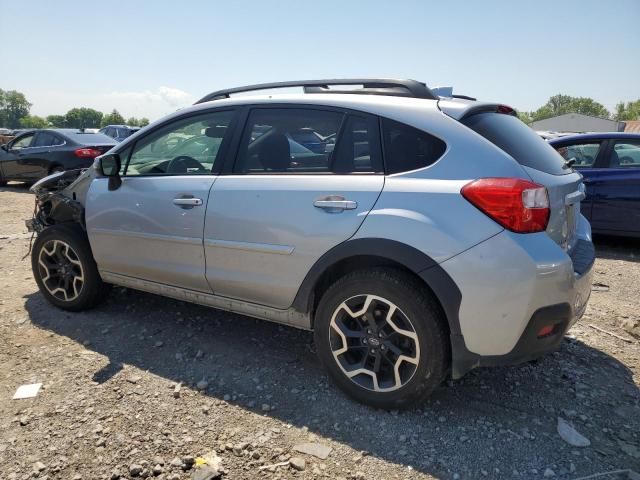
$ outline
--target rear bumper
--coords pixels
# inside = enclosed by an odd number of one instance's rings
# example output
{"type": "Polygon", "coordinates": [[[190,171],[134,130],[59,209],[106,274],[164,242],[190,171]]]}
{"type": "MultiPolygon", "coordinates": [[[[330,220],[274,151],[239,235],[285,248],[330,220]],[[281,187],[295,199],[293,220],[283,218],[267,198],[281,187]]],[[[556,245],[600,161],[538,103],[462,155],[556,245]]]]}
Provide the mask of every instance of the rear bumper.
{"type": "Polygon", "coordinates": [[[450,314],[452,353],[452,376],[457,379],[473,368],[484,366],[511,365],[531,360],[558,349],[565,333],[584,314],[591,291],[592,272],[595,253],[588,229],[570,253],[566,253],[545,234],[519,235],[505,231],[454,258],[440,264],[460,291],[460,305],[453,322],[450,314]],[[543,327],[552,328],[551,332],[540,334],[543,327]]]}

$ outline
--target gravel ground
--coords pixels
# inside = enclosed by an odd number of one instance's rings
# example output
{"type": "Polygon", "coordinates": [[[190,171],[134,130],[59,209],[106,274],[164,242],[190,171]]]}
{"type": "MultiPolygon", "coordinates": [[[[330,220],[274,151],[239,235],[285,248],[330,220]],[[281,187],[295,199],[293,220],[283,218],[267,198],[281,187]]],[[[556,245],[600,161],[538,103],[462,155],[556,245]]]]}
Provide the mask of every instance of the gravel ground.
{"type": "MultiPolygon", "coordinates": [[[[168,480],[198,478],[255,479],[316,478],[343,479],[519,478],[578,478],[602,472],[629,469],[640,472],[640,295],[640,242],[612,240],[599,241],[594,290],[586,316],[570,331],[559,352],[522,366],[475,370],[461,380],[444,384],[422,408],[407,412],[375,410],[352,402],[333,387],[317,361],[310,333],[117,287],[104,305],[88,313],[69,314],[49,306],[38,293],[28,260],[22,260],[30,244],[21,220],[31,214],[33,197],[17,183],[0,191],[0,479],[107,479],[151,477],[168,480]],[[559,416],[591,442],[586,448],[569,445],[557,432],[559,416]],[[11,400],[19,384],[43,382],[36,399],[11,400]],[[332,449],[325,460],[293,448],[303,442],[332,449]],[[210,467],[194,467],[205,461],[210,467]]],[[[634,478],[632,474],[622,473],[598,478],[634,478]]]]}

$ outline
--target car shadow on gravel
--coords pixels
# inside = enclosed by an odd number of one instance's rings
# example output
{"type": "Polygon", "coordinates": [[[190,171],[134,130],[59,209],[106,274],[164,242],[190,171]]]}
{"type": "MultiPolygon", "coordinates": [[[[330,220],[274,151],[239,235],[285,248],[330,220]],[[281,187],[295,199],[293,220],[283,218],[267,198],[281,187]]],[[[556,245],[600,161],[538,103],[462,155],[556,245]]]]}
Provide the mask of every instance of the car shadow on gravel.
{"type": "MultiPolygon", "coordinates": [[[[406,412],[375,410],[353,402],[331,385],[316,357],[310,333],[149,294],[115,287],[106,303],[93,311],[73,314],[51,307],[38,292],[26,296],[26,308],[34,325],[77,342],[109,359],[108,365],[88,376],[85,381],[110,382],[127,364],[193,388],[202,379],[209,381],[205,394],[298,427],[307,426],[310,431],[387,461],[401,464],[438,477],[451,478],[454,464],[462,478],[477,478],[484,469],[491,477],[512,476],[517,469],[522,478],[540,477],[545,468],[551,468],[558,474],[586,474],[631,466],[638,461],[622,454],[618,442],[640,430],[639,394],[630,370],[616,359],[581,342],[567,338],[560,351],[533,363],[515,367],[475,370],[461,380],[446,383],[422,407],[406,412]],[[568,418],[592,443],[592,447],[578,451],[562,441],[556,432],[557,416],[568,418]]],[[[173,398],[168,384],[166,398],[173,398]]]]}
{"type": "Polygon", "coordinates": [[[596,250],[596,257],[613,260],[622,260],[636,262],[640,262],[640,238],[618,237],[595,235],[594,242],[596,250]]]}
{"type": "Polygon", "coordinates": [[[0,192],[4,192],[21,193],[32,194],[29,190],[31,184],[16,182],[10,182],[4,186],[0,186],[0,192]]]}

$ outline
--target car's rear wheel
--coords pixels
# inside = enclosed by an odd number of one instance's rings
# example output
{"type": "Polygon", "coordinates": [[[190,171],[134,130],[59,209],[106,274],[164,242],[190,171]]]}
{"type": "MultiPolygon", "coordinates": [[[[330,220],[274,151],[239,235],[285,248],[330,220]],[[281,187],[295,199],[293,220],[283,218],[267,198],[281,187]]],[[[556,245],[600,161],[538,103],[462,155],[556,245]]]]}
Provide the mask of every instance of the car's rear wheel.
{"type": "Polygon", "coordinates": [[[396,269],[373,269],[354,272],[340,279],[325,292],[320,301],[315,318],[315,341],[319,357],[339,387],[358,401],[375,407],[392,409],[410,407],[422,401],[438,387],[445,376],[450,356],[444,316],[428,290],[409,274],[396,269]]]}
{"type": "Polygon", "coordinates": [[[102,301],[108,291],[109,286],[103,283],[97,269],[86,234],[79,226],[70,224],[48,227],[38,235],[32,250],[32,268],[35,279],[41,292],[48,301],[54,305],[65,310],[78,311],[89,309],[95,306],[102,301]]]}

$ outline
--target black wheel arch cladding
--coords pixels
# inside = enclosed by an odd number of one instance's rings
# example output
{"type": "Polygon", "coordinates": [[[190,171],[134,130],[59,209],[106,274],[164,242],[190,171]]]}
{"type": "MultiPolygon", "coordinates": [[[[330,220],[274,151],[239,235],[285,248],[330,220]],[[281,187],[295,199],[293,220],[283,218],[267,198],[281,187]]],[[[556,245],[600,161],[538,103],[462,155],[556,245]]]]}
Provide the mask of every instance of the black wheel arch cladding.
{"type": "Polygon", "coordinates": [[[331,267],[344,260],[360,256],[379,257],[401,265],[418,276],[433,293],[441,306],[447,320],[452,340],[452,353],[455,361],[456,354],[455,347],[460,345],[460,339],[464,343],[460,329],[459,312],[462,295],[456,284],[440,265],[428,255],[413,247],[398,241],[379,238],[360,238],[346,241],[336,246],[324,254],[312,267],[303,281],[293,302],[293,308],[299,311],[308,313],[312,311],[314,298],[313,291],[325,272],[331,267]],[[458,337],[455,343],[453,337],[458,337]]]}

